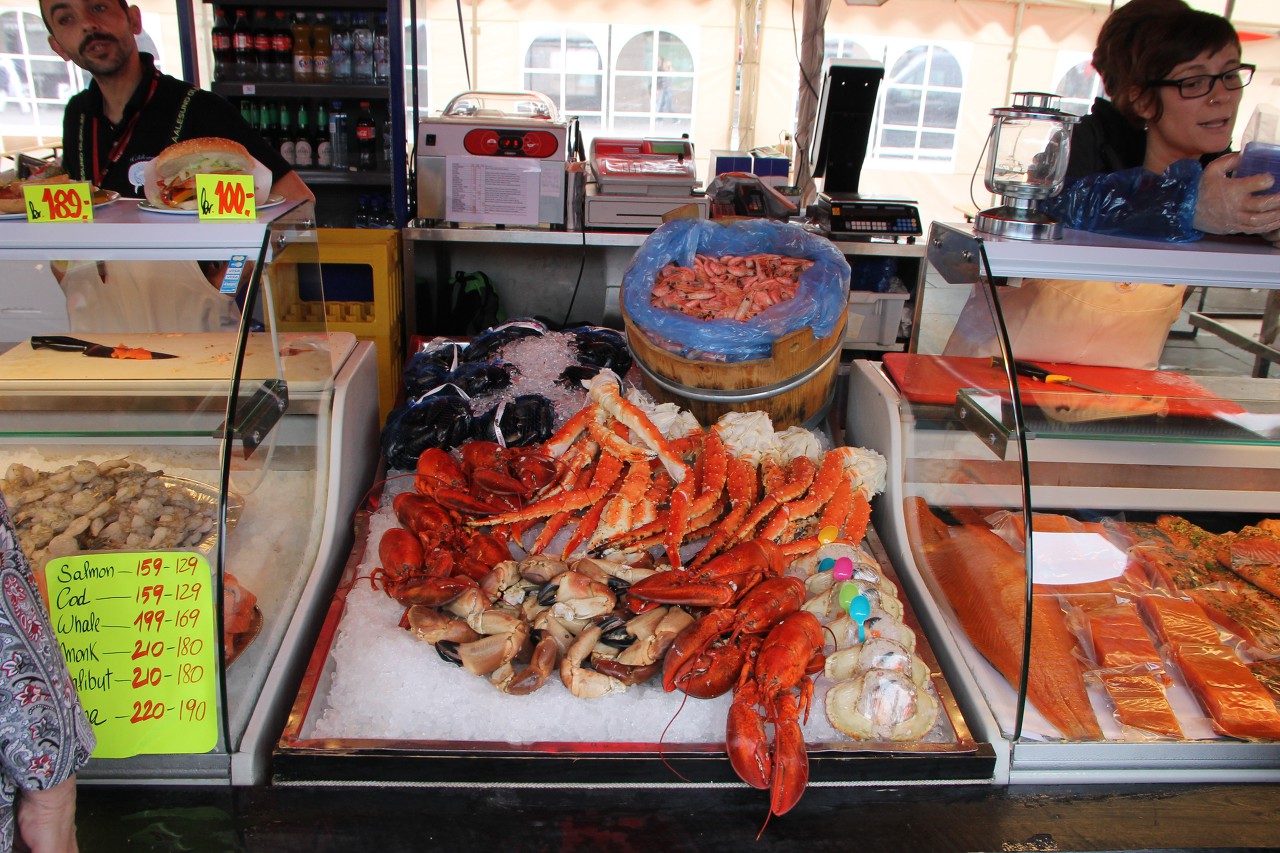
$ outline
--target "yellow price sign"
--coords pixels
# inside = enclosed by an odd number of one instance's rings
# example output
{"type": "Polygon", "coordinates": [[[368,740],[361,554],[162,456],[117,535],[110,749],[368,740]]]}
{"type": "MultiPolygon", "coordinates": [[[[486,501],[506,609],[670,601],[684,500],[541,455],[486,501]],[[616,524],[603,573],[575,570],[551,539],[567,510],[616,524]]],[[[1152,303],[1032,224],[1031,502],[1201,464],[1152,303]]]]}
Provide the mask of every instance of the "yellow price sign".
{"type": "Polygon", "coordinates": [[[253,175],[242,175],[197,174],[196,179],[198,216],[202,220],[239,220],[256,218],[256,204],[253,175]]]}
{"type": "Polygon", "coordinates": [[[89,182],[72,182],[74,183],[28,185],[23,187],[24,199],[28,221],[44,223],[75,222],[93,222],[93,198],[92,187],[89,182]]]}
{"type": "Polygon", "coordinates": [[[217,680],[219,676],[210,567],[204,555],[185,551],[85,553],[49,561],[45,568],[55,632],[69,670],[98,741],[93,757],[122,758],[142,754],[198,754],[210,752],[217,744],[217,680]]]}

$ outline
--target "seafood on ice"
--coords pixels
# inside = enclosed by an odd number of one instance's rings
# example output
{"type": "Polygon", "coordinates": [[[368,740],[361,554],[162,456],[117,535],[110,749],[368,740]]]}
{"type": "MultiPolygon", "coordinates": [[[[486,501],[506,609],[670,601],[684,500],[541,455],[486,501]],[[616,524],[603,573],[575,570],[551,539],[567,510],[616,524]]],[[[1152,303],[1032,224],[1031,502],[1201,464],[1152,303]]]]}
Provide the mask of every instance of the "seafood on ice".
{"type": "Polygon", "coordinates": [[[650,298],[654,306],[677,311],[701,320],[730,319],[746,322],[771,306],[794,298],[799,287],[800,274],[814,264],[812,260],[771,254],[719,257],[697,254],[692,268],[670,263],[660,271],[656,277],[650,298]]]}

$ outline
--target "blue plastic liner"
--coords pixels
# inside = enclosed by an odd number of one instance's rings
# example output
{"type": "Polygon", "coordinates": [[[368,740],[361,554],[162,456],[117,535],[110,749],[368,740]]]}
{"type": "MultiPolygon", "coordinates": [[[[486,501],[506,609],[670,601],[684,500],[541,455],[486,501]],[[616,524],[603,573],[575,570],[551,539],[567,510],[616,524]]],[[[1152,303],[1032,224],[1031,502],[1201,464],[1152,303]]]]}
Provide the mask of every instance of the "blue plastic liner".
{"type": "Polygon", "coordinates": [[[832,334],[846,313],[851,269],[843,254],[831,242],[796,225],[768,220],[747,220],[725,225],[706,220],[686,218],[667,222],[654,231],[640,247],[624,275],[621,298],[629,320],[654,341],[686,358],[732,362],[770,357],[774,341],[801,328],[810,327],[818,340],[832,334]],[[669,262],[692,269],[697,253],[714,257],[750,255],[768,253],[811,260],[815,263],[800,276],[796,297],[770,307],[750,320],[702,320],[651,304],[651,295],[657,275],[669,262]]]}

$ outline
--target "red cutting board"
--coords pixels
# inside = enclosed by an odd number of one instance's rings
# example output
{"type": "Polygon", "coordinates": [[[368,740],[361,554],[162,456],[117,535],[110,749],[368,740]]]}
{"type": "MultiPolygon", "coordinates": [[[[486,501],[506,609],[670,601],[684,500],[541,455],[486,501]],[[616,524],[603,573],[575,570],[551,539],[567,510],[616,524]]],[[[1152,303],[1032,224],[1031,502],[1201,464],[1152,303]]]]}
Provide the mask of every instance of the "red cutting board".
{"type": "MultiPolygon", "coordinates": [[[[1177,372],[1144,370],[1128,368],[1032,362],[1040,367],[1068,376],[1081,383],[1104,389],[1117,395],[1164,399],[1168,403],[1167,414],[1171,416],[1212,417],[1225,414],[1241,414],[1246,410],[1234,402],[1218,397],[1188,376],[1177,372]]],[[[916,403],[952,406],[961,388],[975,388],[997,390],[1008,388],[1003,369],[993,366],[989,358],[923,355],[908,353],[884,353],[883,363],[890,377],[906,399],[916,403]]],[[[1019,387],[1025,405],[1037,405],[1035,392],[1047,390],[1044,382],[1019,376],[1019,387]]],[[[1072,394],[1074,401],[1087,400],[1088,392],[1061,386],[1050,386],[1049,395],[1072,394]]],[[[1100,405],[1108,399],[1115,401],[1108,395],[1098,395],[1100,405]]]]}

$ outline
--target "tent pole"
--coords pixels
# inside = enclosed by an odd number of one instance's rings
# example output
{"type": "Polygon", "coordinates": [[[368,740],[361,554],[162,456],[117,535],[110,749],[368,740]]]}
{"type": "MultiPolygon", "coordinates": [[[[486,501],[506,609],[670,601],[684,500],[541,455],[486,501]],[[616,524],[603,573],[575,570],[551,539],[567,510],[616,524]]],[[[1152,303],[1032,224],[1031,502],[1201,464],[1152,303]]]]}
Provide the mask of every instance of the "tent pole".
{"type": "Polygon", "coordinates": [[[1026,5],[1025,0],[1017,0],[1017,6],[1013,34],[1008,57],[1009,61],[1006,88],[1006,98],[1005,103],[1011,103],[1014,89],[1014,80],[1020,37],[1022,32],[1024,15],[1026,5]]]}

